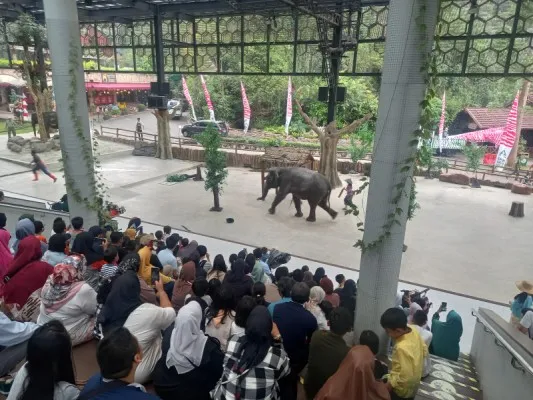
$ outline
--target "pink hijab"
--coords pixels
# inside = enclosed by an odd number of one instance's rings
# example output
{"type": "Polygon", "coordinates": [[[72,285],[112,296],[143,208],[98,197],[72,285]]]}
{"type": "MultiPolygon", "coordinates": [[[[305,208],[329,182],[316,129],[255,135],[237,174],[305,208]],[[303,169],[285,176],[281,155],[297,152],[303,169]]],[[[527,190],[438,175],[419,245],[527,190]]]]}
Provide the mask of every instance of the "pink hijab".
{"type": "Polygon", "coordinates": [[[13,256],[9,248],[9,241],[11,237],[10,233],[4,229],[0,229],[0,280],[4,276],[7,271],[8,266],[9,266],[13,259],[13,256]]]}

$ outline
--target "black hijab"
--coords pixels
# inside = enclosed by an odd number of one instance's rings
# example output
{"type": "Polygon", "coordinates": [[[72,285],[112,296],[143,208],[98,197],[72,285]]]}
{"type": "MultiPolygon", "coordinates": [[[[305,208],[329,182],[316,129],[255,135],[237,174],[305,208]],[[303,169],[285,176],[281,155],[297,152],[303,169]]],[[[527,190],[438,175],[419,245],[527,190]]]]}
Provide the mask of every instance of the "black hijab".
{"type": "Polygon", "coordinates": [[[104,230],[98,226],[92,226],[88,231],[93,237],[94,238],[95,238],[101,234],[105,233],[104,232],[104,230]]]}
{"type": "Polygon", "coordinates": [[[345,283],[343,288],[338,291],[340,299],[340,306],[346,308],[351,312],[355,312],[356,302],[356,297],[357,289],[355,281],[349,278],[345,283]]]}
{"type": "Polygon", "coordinates": [[[70,239],[70,235],[64,234],[55,234],[50,237],[48,244],[48,250],[52,252],[63,253],[65,252],[66,244],[66,242],[70,239]]]}
{"type": "Polygon", "coordinates": [[[75,238],[72,248],[72,252],[84,255],[87,261],[87,265],[91,265],[97,261],[103,260],[103,253],[94,250],[94,245],[95,237],[89,232],[80,232],[75,238]]]}
{"type": "Polygon", "coordinates": [[[129,316],[136,308],[142,304],[140,297],[140,283],[136,273],[130,270],[117,277],[112,286],[111,290],[101,311],[98,318],[98,322],[102,325],[104,335],[112,330],[123,326],[129,316]]]}
{"type": "Polygon", "coordinates": [[[245,276],[245,268],[246,264],[244,260],[239,258],[232,264],[231,269],[226,276],[225,281],[226,282],[230,283],[234,283],[242,281],[245,276]]]}
{"type": "Polygon", "coordinates": [[[253,281],[250,277],[245,274],[245,261],[241,259],[237,259],[232,266],[231,270],[225,276],[223,284],[225,285],[229,285],[232,289],[237,303],[243,296],[247,295],[251,295],[253,283],[253,281]]]}
{"type": "Polygon", "coordinates": [[[320,267],[318,267],[314,275],[314,280],[319,286],[320,284],[320,280],[325,276],[325,272],[324,268],[320,267]]]}
{"type": "Polygon", "coordinates": [[[256,366],[263,361],[272,345],[272,337],[271,333],[273,325],[271,316],[266,307],[262,306],[256,306],[251,312],[247,320],[246,324],[244,340],[239,352],[239,361],[234,367],[234,372],[241,374],[247,370],[256,366]]]}

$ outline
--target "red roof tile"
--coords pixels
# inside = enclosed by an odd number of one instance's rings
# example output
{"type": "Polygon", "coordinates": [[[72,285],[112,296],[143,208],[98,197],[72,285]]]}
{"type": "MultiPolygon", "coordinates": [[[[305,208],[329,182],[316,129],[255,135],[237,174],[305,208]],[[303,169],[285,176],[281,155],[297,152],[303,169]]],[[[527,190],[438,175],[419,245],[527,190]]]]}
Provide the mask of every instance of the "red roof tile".
{"type": "MultiPolygon", "coordinates": [[[[494,127],[505,126],[508,114],[509,114],[509,109],[503,108],[496,108],[492,109],[486,108],[465,108],[465,112],[469,115],[476,126],[476,129],[485,129],[494,127]]],[[[522,129],[533,129],[533,110],[526,110],[522,124],[522,129]]]]}

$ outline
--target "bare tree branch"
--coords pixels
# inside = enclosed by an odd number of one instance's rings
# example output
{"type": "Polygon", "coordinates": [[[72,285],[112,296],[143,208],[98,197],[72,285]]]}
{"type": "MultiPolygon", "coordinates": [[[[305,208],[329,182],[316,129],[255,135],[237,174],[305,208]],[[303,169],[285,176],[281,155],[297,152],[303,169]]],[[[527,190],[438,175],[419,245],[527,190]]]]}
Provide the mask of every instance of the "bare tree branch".
{"type": "Polygon", "coordinates": [[[358,120],[356,120],[351,123],[338,131],[338,134],[341,135],[347,133],[352,132],[358,128],[361,125],[367,121],[372,117],[372,114],[367,114],[362,118],[358,120]]]}
{"type": "Polygon", "coordinates": [[[304,120],[319,137],[325,136],[324,135],[324,131],[318,127],[314,121],[304,112],[302,107],[300,103],[297,99],[295,99],[296,105],[297,103],[298,110],[300,114],[304,120]]]}

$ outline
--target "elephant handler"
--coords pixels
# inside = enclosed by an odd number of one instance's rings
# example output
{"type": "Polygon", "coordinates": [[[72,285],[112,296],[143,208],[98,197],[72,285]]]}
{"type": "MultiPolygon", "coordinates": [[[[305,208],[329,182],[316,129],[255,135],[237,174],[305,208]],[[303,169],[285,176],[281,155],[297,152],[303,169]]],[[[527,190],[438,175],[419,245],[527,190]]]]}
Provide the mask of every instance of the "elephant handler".
{"type": "Polygon", "coordinates": [[[347,183],[347,186],[341,190],[338,197],[340,198],[345,190],[346,194],[344,198],[344,204],[346,206],[342,209],[347,210],[349,206],[350,207],[354,208],[355,206],[352,201],[353,195],[354,197],[355,192],[353,189],[353,185],[352,180],[349,178],[344,181],[347,183]]]}

